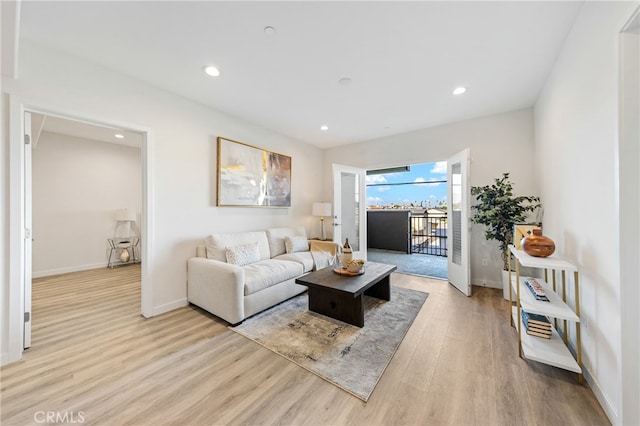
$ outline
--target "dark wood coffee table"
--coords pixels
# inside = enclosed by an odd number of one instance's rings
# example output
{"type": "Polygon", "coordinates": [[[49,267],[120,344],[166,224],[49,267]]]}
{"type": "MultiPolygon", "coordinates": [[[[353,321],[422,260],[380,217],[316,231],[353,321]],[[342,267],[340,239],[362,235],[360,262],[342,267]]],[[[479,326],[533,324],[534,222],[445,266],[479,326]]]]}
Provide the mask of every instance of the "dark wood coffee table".
{"type": "Polygon", "coordinates": [[[370,296],[385,300],[390,300],[390,273],[397,269],[395,265],[391,265],[372,262],[366,262],[364,274],[353,276],[341,275],[333,271],[333,267],[328,267],[321,270],[312,272],[299,278],[294,282],[308,286],[309,310],[360,327],[364,327],[364,295],[370,296]]]}

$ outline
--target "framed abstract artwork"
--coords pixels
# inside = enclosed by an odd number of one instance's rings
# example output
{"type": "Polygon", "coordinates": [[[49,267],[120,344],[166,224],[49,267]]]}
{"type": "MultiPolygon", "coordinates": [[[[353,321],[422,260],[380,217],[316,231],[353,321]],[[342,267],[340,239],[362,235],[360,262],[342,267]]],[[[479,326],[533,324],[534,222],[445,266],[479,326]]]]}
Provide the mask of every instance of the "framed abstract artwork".
{"type": "Polygon", "coordinates": [[[217,206],[286,207],[291,207],[291,157],[266,150],[240,142],[218,136],[217,141],[217,206]]]}

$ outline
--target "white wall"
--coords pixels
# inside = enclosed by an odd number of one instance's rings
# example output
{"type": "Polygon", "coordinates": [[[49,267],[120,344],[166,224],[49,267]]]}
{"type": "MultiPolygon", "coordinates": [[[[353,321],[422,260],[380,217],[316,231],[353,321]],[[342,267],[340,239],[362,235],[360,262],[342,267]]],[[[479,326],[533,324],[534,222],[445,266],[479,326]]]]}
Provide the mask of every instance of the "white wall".
{"type": "MultiPolygon", "coordinates": [[[[583,358],[587,379],[613,424],[622,424],[621,385],[624,372],[621,365],[621,286],[638,286],[637,273],[634,282],[620,282],[619,236],[617,232],[618,176],[617,160],[618,130],[618,35],[638,3],[585,2],[535,107],[536,178],[545,204],[545,233],[555,239],[558,252],[577,264],[580,270],[580,287],[583,358]]],[[[640,419],[624,419],[624,424],[638,424],[640,419]]],[[[575,297],[572,290],[569,296],[572,304],[575,297]]]]}
{"type": "Polygon", "coordinates": [[[107,238],[115,235],[115,210],[130,207],[140,214],[142,206],[142,170],[140,149],[113,143],[102,142],[52,133],[43,132],[32,154],[33,256],[33,276],[38,277],[107,266],[107,238]]]}
{"type": "MultiPolygon", "coordinates": [[[[503,172],[510,172],[516,195],[536,195],[533,174],[533,112],[530,108],[421,130],[409,133],[391,136],[372,141],[329,149],[325,154],[325,173],[331,177],[331,164],[335,163],[368,169],[374,169],[397,166],[442,161],[466,148],[470,148],[471,163],[470,172],[471,186],[478,186],[492,183],[494,178],[500,177],[503,172]]],[[[484,237],[484,227],[473,224],[471,238],[471,280],[473,284],[480,285],[484,282],[491,287],[502,288],[501,279],[502,262],[496,241],[488,242],[484,237]],[[483,257],[489,260],[489,266],[481,266],[483,257]]],[[[331,187],[325,187],[325,199],[331,199],[331,187]]]]}
{"type": "MultiPolygon", "coordinates": [[[[19,80],[3,79],[3,91],[47,105],[56,110],[72,111],[75,116],[111,123],[133,123],[132,127],[150,128],[150,147],[153,172],[150,188],[152,194],[153,227],[149,236],[153,242],[144,261],[149,269],[147,280],[153,288],[152,314],[158,314],[186,304],[186,260],[195,254],[195,247],[208,233],[239,230],[259,230],[274,226],[303,225],[309,229],[316,222],[311,215],[311,204],[322,196],[318,182],[322,181],[322,150],[237,119],[77,58],[25,42],[20,45],[19,80]],[[223,136],[292,156],[292,208],[215,208],[216,136],[223,136]]],[[[7,135],[3,133],[3,148],[8,145],[7,135]]],[[[2,205],[9,205],[6,193],[2,205]]],[[[4,262],[8,262],[7,252],[3,251],[4,262]]],[[[9,180],[5,171],[3,183],[9,180]]],[[[6,313],[1,324],[7,324],[6,313]]],[[[3,333],[3,345],[8,342],[3,333]]],[[[3,226],[8,226],[5,216],[3,226]]]]}

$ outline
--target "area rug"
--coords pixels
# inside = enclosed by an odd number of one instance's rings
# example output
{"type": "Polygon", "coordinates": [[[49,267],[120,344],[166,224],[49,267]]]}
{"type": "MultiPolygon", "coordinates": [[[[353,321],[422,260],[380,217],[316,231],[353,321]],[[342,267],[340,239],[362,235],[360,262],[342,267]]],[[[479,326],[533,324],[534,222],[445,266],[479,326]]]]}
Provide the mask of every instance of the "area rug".
{"type": "Polygon", "coordinates": [[[392,286],[391,291],[391,302],[365,296],[365,326],[361,328],[309,311],[307,293],[300,295],[246,320],[241,324],[230,329],[254,341],[361,399],[367,401],[397,349],[428,296],[428,293],[392,286]]]}

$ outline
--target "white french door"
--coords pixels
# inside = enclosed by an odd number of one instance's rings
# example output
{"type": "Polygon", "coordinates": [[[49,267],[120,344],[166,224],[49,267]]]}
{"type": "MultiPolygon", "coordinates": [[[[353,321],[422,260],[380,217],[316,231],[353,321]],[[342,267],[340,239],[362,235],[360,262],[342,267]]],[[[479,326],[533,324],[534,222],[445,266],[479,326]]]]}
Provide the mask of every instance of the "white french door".
{"type": "Polygon", "coordinates": [[[469,166],[469,148],[449,158],[447,164],[448,180],[449,184],[447,202],[447,213],[448,227],[447,231],[448,267],[448,276],[449,282],[467,296],[471,296],[470,269],[470,252],[469,229],[470,205],[469,166]]]}
{"type": "Polygon", "coordinates": [[[32,149],[31,112],[24,112],[24,119],[24,199],[24,269],[23,273],[24,275],[24,325],[23,346],[25,349],[31,347],[31,321],[32,287],[32,149]]]}
{"type": "Polygon", "coordinates": [[[334,218],[333,241],[342,245],[348,237],[353,253],[353,258],[366,259],[367,253],[366,228],[366,193],[365,186],[366,170],[335,164],[333,164],[333,185],[334,218]]]}

